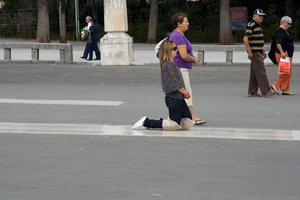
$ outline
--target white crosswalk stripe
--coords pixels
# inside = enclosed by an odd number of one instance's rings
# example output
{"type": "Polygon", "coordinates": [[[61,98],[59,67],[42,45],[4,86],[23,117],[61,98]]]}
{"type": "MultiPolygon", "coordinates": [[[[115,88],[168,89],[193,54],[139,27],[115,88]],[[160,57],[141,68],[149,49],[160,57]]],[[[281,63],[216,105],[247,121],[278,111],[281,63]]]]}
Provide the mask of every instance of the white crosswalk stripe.
{"type": "Polygon", "coordinates": [[[250,129],[228,128],[195,127],[189,130],[183,131],[178,131],[146,130],[132,130],[130,125],[111,125],[89,124],[57,124],[35,123],[4,123],[0,123],[0,134],[11,134],[15,133],[22,134],[42,134],[65,135],[87,135],[110,136],[145,136],[168,137],[180,137],[203,138],[237,139],[260,140],[273,140],[296,141],[300,141],[300,130],[283,130],[261,129],[250,129]]]}
{"type": "Polygon", "coordinates": [[[94,106],[118,106],[124,103],[120,101],[100,101],[82,100],[46,100],[28,99],[17,99],[1,98],[0,101],[0,103],[19,104],[35,104],[54,105],[75,105],[94,106]]]}

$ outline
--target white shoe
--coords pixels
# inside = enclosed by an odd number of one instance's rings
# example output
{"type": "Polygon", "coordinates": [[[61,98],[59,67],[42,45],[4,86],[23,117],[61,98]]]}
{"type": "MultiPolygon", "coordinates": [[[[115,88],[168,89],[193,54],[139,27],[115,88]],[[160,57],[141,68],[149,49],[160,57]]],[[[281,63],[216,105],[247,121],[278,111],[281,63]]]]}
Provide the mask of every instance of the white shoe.
{"type": "Polygon", "coordinates": [[[181,129],[186,130],[192,127],[193,125],[194,127],[195,122],[192,120],[188,118],[183,118],[181,121],[180,125],[181,129]]]}
{"type": "Polygon", "coordinates": [[[145,116],[143,117],[132,126],[133,131],[134,130],[137,130],[143,128],[147,128],[143,126],[144,122],[147,117],[145,116]]]}
{"type": "Polygon", "coordinates": [[[171,120],[163,120],[162,125],[164,131],[176,131],[181,129],[181,127],[177,124],[178,123],[174,121],[170,119],[171,120]]]}

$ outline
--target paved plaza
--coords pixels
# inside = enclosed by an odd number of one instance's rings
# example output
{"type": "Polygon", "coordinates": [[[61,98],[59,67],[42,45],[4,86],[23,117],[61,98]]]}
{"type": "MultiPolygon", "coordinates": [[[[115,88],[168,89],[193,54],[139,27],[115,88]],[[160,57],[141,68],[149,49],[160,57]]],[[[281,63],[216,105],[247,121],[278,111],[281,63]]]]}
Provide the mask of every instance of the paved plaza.
{"type": "MultiPolygon", "coordinates": [[[[159,65],[147,66],[110,66],[38,64],[2,64],[0,78],[1,83],[0,88],[1,94],[0,107],[4,114],[0,115],[0,122],[19,123],[89,124],[114,125],[131,125],[142,116],[147,115],[152,118],[166,117],[168,113],[164,101],[164,95],[161,88],[159,65]]],[[[249,65],[240,65],[238,66],[195,66],[191,73],[191,80],[193,89],[194,105],[197,114],[209,123],[204,127],[223,128],[271,129],[280,130],[300,130],[298,119],[300,112],[299,105],[300,67],[294,66],[291,84],[291,90],[296,94],[292,96],[286,96],[276,95],[269,98],[247,98],[247,93],[249,74],[249,65]]],[[[270,83],[274,82],[277,77],[277,66],[267,66],[270,83]]]]}
{"type": "MultiPolygon", "coordinates": [[[[96,64],[88,64],[78,58],[85,43],[74,45],[74,58],[83,63],[66,64],[0,64],[0,199],[7,200],[73,199],[134,200],[178,200],[186,199],[193,200],[205,199],[220,200],[299,200],[300,176],[299,172],[300,158],[299,154],[300,126],[299,122],[300,110],[300,66],[294,65],[291,88],[295,95],[291,96],[278,95],[267,98],[247,98],[247,91],[250,66],[246,63],[230,65],[214,64],[194,67],[191,74],[194,104],[197,115],[209,122],[204,126],[195,127],[187,131],[169,132],[158,130],[144,130],[132,131],[130,127],[140,118],[145,115],[152,118],[167,117],[167,112],[161,87],[159,66],[150,45],[134,44],[136,65],[128,66],[100,66],[96,64]]],[[[277,67],[269,64],[267,70],[270,85],[277,79],[277,67]]]]}

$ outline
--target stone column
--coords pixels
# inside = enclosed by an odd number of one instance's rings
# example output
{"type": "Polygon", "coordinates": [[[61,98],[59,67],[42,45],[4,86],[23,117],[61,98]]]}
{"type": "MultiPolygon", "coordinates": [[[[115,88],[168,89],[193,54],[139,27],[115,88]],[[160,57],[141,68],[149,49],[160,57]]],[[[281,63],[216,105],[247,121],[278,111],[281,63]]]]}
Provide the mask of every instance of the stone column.
{"type": "Polygon", "coordinates": [[[9,48],[4,48],[4,60],[11,60],[11,49],[9,48]]]}
{"type": "Polygon", "coordinates": [[[226,63],[230,63],[230,65],[233,61],[233,51],[226,51],[226,63]]]}
{"type": "Polygon", "coordinates": [[[31,50],[32,60],[37,61],[39,60],[39,49],[32,48],[31,50]]]}
{"type": "Polygon", "coordinates": [[[107,34],[102,37],[100,41],[101,61],[101,65],[130,65],[133,60],[133,49],[132,44],[133,42],[132,37],[125,33],[128,31],[127,10],[126,0],[104,0],[104,29],[107,34]]]}
{"type": "Polygon", "coordinates": [[[198,56],[197,54],[199,64],[202,65],[204,64],[204,51],[198,51],[198,56]]]}

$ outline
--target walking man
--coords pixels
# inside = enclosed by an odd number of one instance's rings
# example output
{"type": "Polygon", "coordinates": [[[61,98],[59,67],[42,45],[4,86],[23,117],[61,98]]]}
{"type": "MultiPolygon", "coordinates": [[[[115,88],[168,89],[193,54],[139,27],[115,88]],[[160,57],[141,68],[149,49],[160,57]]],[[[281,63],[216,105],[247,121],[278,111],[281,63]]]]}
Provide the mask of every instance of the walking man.
{"type": "Polygon", "coordinates": [[[98,28],[95,24],[97,19],[93,18],[91,20],[91,26],[89,30],[90,36],[92,41],[92,45],[89,53],[89,57],[88,60],[92,60],[93,58],[93,51],[95,51],[96,57],[97,58],[93,60],[99,60],[101,59],[100,54],[100,52],[98,46],[99,37],[98,28]]]}
{"type": "MultiPolygon", "coordinates": [[[[90,51],[92,47],[92,45],[89,41],[89,39],[90,35],[89,34],[87,41],[83,55],[81,58],[83,59],[87,59],[88,54],[90,51]]],[[[93,19],[89,16],[87,16],[85,22],[86,20],[87,26],[85,28],[86,32],[87,31],[90,29],[91,25],[91,19],[93,19]]]]}
{"type": "Polygon", "coordinates": [[[248,97],[256,97],[265,96],[263,97],[271,96],[275,94],[275,92],[272,92],[270,87],[265,68],[264,61],[267,57],[267,56],[263,48],[264,46],[264,34],[262,29],[261,24],[265,15],[266,15],[263,10],[258,8],[254,10],[253,14],[253,18],[247,25],[245,35],[243,40],[248,53],[248,57],[251,61],[250,75],[248,93],[248,97]],[[258,89],[259,87],[262,95],[258,94],[258,89]]]}

